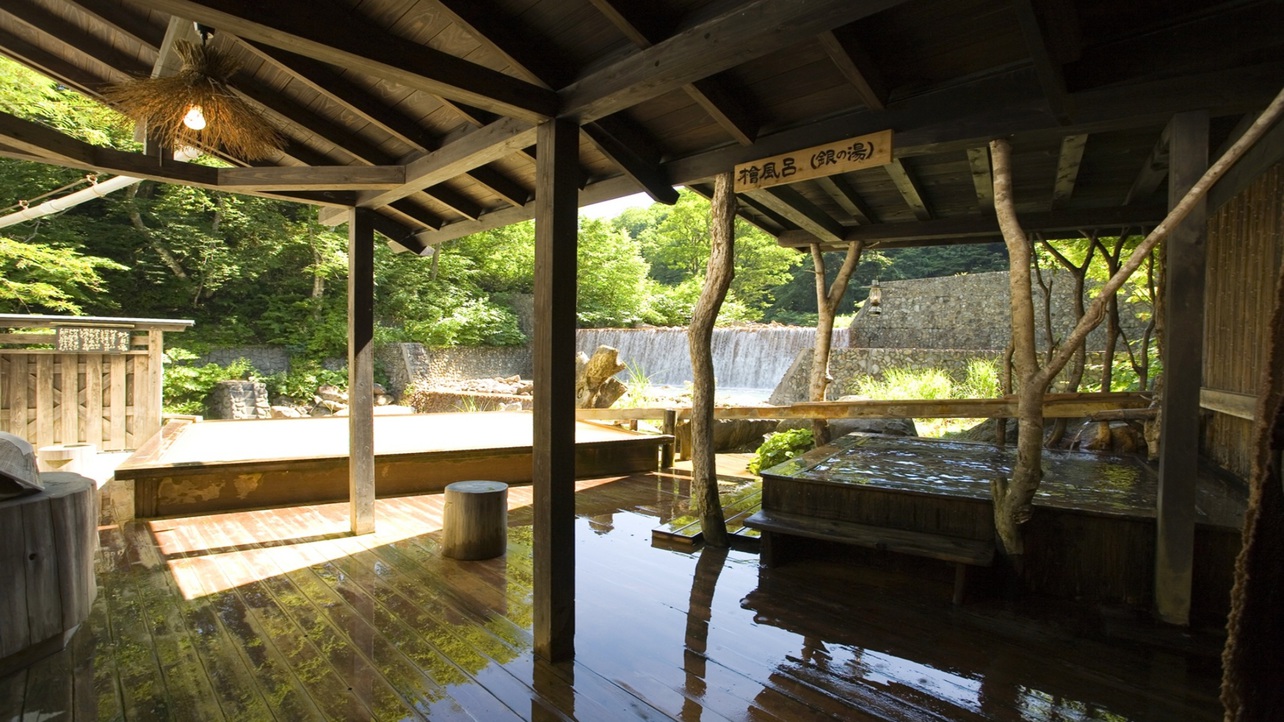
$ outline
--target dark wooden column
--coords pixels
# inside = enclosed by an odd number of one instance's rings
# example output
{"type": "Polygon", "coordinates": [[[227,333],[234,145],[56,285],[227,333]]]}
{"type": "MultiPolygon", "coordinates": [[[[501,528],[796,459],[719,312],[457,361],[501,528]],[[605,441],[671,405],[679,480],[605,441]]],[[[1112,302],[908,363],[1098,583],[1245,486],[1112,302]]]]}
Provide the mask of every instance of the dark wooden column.
{"type": "Polygon", "coordinates": [[[373,533],[375,529],[374,507],[375,493],[373,410],[374,243],[373,210],[357,208],[352,210],[349,220],[348,269],[348,299],[349,449],[350,463],[349,479],[351,531],[355,534],[373,533]]]}
{"type": "Polygon", "coordinates": [[[577,252],[578,128],[572,123],[554,118],[538,128],[537,143],[536,226],[533,359],[534,611],[535,653],[553,662],[571,659],[574,655],[575,599],[574,518],[575,349],[577,252]]]}
{"type": "MultiPolygon", "coordinates": [[[[1166,240],[1164,384],[1160,445],[1155,582],[1156,612],[1162,621],[1183,626],[1189,623],[1192,576],[1195,509],[1200,423],[1199,393],[1201,385],[1205,291],[1206,235],[1206,205],[1201,201],[1166,240]]],[[[1202,111],[1175,115],[1170,124],[1169,208],[1175,205],[1208,168],[1208,114],[1202,111]]]]}

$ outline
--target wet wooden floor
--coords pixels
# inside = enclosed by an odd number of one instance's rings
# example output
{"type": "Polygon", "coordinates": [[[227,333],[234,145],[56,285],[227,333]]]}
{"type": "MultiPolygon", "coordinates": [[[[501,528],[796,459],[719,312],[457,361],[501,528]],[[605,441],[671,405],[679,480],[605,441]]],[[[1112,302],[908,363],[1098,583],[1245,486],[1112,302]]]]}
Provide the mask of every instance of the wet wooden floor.
{"type": "Polygon", "coordinates": [[[668,473],[579,482],[577,498],[577,658],[573,664],[545,665],[532,655],[530,488],[512,488],[508,554],[490,562],[456,562],[439,556],[442,497],[433,495],[378,500],[376,535],[348,537],[345,504],[118,523],[104,518],[98,562],[99,596],[91,617],[66,650],[0,681],[0,720],[72,719],[187,720],[419,719],[940,720],[1220,720],[1216,689],[1219,667],[1213,645],[1157,645],[1151,631],[1110,637],[1038,621],[983,600],[954,611],[949,605],[948,578],[909,582],[894,574],[818,560],[760,573],[754,553],[709,549],[686,551],[651,546],[651,529],[686,512],[686,480],[668,473]]]}

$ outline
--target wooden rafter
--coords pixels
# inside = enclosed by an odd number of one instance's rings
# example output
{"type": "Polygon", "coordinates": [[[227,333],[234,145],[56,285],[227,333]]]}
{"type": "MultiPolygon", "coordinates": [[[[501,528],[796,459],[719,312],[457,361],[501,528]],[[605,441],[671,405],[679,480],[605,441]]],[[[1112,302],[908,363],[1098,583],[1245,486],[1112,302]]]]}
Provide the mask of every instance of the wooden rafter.
{"type": "Polygon", "coordinates": [[[852,22],[899,4],[899,0],[803,0],[783,4],[775,0],[750,0],[687,28],[666,40],[596,71],[561,90],[562,113],[583,123],[614,113],[748,61],[814,37],[821,32],[852,22]]]}
{"type": "MultiPolygon", "coordinates": [[[[111,81],[91,73],[72,63],[43,49],[0,27],[0,52],[16,61],[34,69],[68,87],[73,88],[91,98],[98,98],[103,87],[111,81]]],[[[124,74],[117,74],[117,78],[124,79],[124,74]]]]}
{"type": "Polygon", "coordinates": [[[1129,205],[1140,199],[1148,197],[1158,189],[1160,183],[1167,177],[1169,162],[1169,127],[1165,126],[1152,151],[1140,169],[1123,201],[1123,205],[1129,205]]]}
{"type": "MultiPolygon", "coordinates": [[[[892,245],[929,245],[934,241],[988,242],[1000,240],[998,222],[992,215],[901,223],[885,223],[866,226],[847,227],[839,240],[843,243],[860,241],[885,247],[892,245]]],[[[1122,206],[1071,210],[1042,213],[1022,214],[1022,225],[1029,233],[1040,232],[1049,238],[1080,237],[1083,230],[1095,228],[1114,229],[1127,226],[1136,227],[1150,227],[1163,219],[1167,209],[1160,206],[1122,206]]],[[[790,247],[803,247],[817,240],[808,233],[788,232],[778,238],[780,245],[790,247]]]]}
{"type": "Polygon", "coordinates": [[[247,0],[134,0],[137,4],[204,23],[246,39],[261,42],[341,67],[348,68],[488,111],[534,122],[557,113],[557,97],[547,89],[396,36],[357,13],[350,12],[327,0],[314,0],[305,19],[288,6],[247,0]]]}
{"type": "Polygon", "coordinates": [[[70,51],[103,64],[112,73],[121,77],[144,75],[150,71],[150,64],[121,51],[97,37],[88,33],[65,19],[27,0],[7,0],[0,12],[8,14],[44,34],[62,40],[70,51]]]}
{"type": "Polygon", "coordinates": [[[813,236],[813,242],[838,243],[844,239],[845,230],[842,225],[809,201],[794,188],[787,186],[777,186],[741,194],[749,196],[813,236]]]}
{"type": "Polygon", "coordinates": [[[1050,49],[1048,39],[1049,33],[1058,31],[1054,28],[1045,28],[1034,5],[1034,0],[1013,0],[1012,5],[1033,64],[1051,111],[1055,116],[1064,121],[1068,119],[1072,109],[1061,64],[1050,49]]]}
{"type": "MultiPolygon", "coordinates": [[[[494,52],[506,58],[512,66],[530,80],[549,86],[559,86],[573,78],[573,71],[555,58],[555,53],[547,52],[551,41],[536,37],[529,31],[514,31],[520,24],[492,5],[464,0],[434,0],[452,19],[494,52]]],[[[616,115],[582,127],[583,132],[603,154],[640,185],[655,201],[670,204],[676,202],[677,194],[658,167],[658,153],[649,154],[643,149],[653,144],[643,130],[624,117],[616,115]]]]}
{"type": "Polygon", "coordinates": [[[840,35],[840,31],[824,31],[818,37],[820,44],[837,68],[853,87],[865,105],[874,110],[885,110],[887,102],[887,90],[880,73],[869,56],[849,34],[845,33],[840,35]]]}
{"type": "Polygon", "coordinates": [[[1088,134],[1075,134],[1064,137],[1060,147],[1057,172],[1052,197],[1051,208],[1055,210],[1063,206],[1073,194],[1079,172],[1086,143],[1088,139],[1088,134]]]}
{"type": "Polygon", "coordinates": [[[982,212],[994,213],[993,181],[988,148],[984,146],[980,146],[966,150],[973,183],[977,198],[978,206],[982,212]]]}
{"type": "MultiPolygon", "coordinates": [[[[793,226],[779,215],[754,202],[746,196],[738,196],[736,215],[774,237],[793,226]]],[[[686,189],[707,199],[711,200],[713,195],[713,185],[709,183],[696,183],[686,185],[686,189]]]]}
{"type": "Polygon", "coordinates": [[[900,159],[894,159],[888,164],[883,166],[900,194],[918,220],[931,220],[932,214],[921,194],[917,183],[910,171],[900,159]]]}
{"type": "Polygon", "coordinates": [[[153,48],[158,47],[164,33],[155,26],[125,7],[91,0],[64,0],[76,6],[76,12],[88,15],[119,33],[146,47],[153,48]]]}
{"type": "MultiPolygon", "coordinates": [[[[750,146],[757,135],[759,124],[733,91],[727,86],[726,81],[715,77],[708,77],[683,86],[683,90],[709,114],[711,118],[739,143],[750,146]]],[[[640,6],[627,4],[618,0],[591,0],[592,4],[633,43],[642,50],[664,40],[668,35],[668,31],[652,7],[642,11],[640,6]]]]}
{"type": "Polygon", "coordinates": [[[861,225],[869,225],[877,222],[877,216],[846,178],[842,175],[819,177],[815,182],[824,191],[861,225]]]}

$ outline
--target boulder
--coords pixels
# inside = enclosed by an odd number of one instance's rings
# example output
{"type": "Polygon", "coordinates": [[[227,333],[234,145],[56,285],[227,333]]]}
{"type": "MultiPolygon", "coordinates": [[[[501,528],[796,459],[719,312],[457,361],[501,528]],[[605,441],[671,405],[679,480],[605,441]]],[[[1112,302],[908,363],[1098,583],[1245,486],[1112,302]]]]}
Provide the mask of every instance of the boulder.
{"type": "Polygon", "coordinates": [[[218,381],[205,398],[205,417],[209,419],[264,419],[271,418],[271,412],[266,385],[260,382],[245,380],[218,381]]]}

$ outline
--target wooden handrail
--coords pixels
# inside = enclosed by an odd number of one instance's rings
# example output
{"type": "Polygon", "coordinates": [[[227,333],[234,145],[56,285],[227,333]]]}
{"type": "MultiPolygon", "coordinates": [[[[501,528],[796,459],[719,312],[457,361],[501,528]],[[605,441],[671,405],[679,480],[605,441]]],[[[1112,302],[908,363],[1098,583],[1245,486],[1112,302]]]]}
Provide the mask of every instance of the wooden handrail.
{"type": "MultiPolygon", "coordinates": [[[[879,400],[804,402],[786,406],[755,405],[716,407],[714,413],[716,419],[899,418],[1012,418],[1016,416],[1017,398],[1010,396],[994,399],[930,400],[879,400]]],[[[1044,414],[1046,418],[1078,418],[1105,411],[1146,408],[1150,402],[1150,394],[1129,392],[1049,394],[1045,397],[1044,414]]],[[[662,418],[665,410],[671,408],[677,410],[679,419],[690,418],[690,407],[652,407],[644,408],[577,409],[578,420],[646,420],[662,418]]]]}

